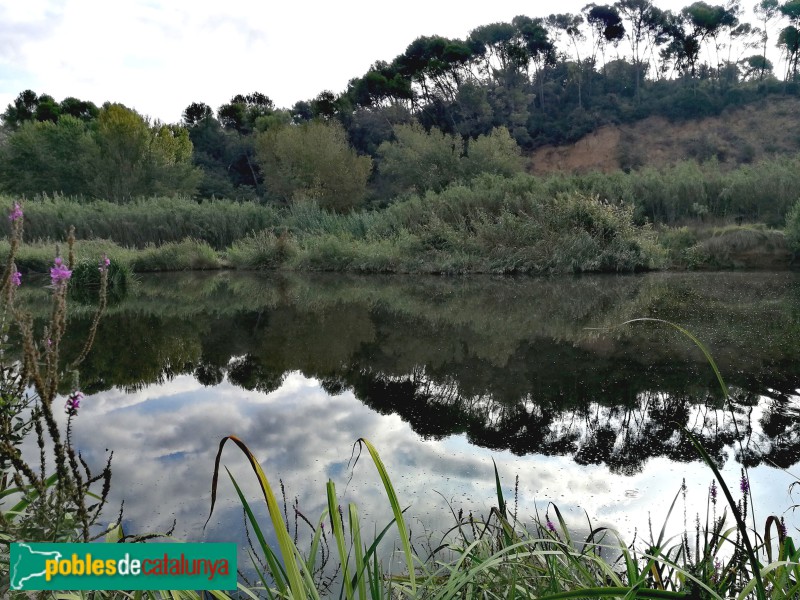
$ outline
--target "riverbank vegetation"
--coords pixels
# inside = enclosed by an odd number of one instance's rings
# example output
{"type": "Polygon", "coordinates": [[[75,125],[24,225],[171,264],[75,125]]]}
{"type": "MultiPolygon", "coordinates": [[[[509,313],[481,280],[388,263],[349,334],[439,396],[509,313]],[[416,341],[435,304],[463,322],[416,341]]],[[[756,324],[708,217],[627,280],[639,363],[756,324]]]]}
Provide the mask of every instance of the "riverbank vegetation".
{"type": "MultiPolygon", "coordinates": [[[[29,235],[36,243],[19,249],[18,265],[25,270],[43,271],[48,265],[48,241],[63,236],[64,222],[77,223],[78,252],[101,250],[136,271],[233,268],[416,273],[572,273],[592,271],[627,272],[661,268],[786,268],[799,250],[796,189],[800,189],[800,159],[785,157],[726,171],[717,163],[684,162],[667,168],[603,174],[532,176],[513,172],[514,152],[504,155],[510,163],[487,151],[492,169],[484,173],[463,159],[451,165],[454,179],[428,180],[426,192],[405,192],[387,205],[341,212],[326,209],[317,198],[298,196],[287,206],[220,200],[197,201],[179,197],[154,197],[123,203],[63,197],[40,197],[26,202],[29,235]]],[[[396,183],[412,176],[396,166],[396,183]]],[[[395,162],[413,162],[408,149],[395,162]]]]}

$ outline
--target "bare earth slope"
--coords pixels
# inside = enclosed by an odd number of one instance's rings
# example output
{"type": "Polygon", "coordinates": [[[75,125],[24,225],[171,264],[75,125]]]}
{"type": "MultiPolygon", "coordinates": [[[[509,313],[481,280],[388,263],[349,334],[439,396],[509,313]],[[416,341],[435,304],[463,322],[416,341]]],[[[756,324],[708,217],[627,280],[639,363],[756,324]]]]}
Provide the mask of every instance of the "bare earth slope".
{"type": "Polygon", "coordinates": [[[692,158],[703,161],[716,157],[720,162],[731,166],[756,161],[765,156],[800,153],[800,99],[793,97],[771,97],[763,102],[726,110],[719,116],[699,120],[672,123],[661,117],[652,117],[630,124],[604,126],[572,144],[561,146],[547,146],[536,149],[530,156],[529,169],[533,174],[543,174],[556,172],[579,173],[594,171],[610,172],[621,168],[637,168],[643,166],[661,167],[692,158]]]}

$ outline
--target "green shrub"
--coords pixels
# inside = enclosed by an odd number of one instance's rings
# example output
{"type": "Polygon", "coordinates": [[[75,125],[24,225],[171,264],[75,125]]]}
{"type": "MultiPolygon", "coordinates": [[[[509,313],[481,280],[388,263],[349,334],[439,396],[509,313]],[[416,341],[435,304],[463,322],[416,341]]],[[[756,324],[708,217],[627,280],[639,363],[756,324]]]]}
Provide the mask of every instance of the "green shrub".
{"type": "Polygon", "coordinates": [[[296,254],[297,250],[294,240],[287,232],[277,235],[269,230],[263,230],[236,242],[227,250],[226,257],[232,266],[243,269],[255,269],[276,268],[281,266],[290,258],[296,254]]]}
{"type": "Polygon", "coordinates": [[[217,254],[211,246],[203,241],[188,238],[179,242],[170,242],[159,246],[151,245],[136,253],[131,262],[131,268],[137,272],[192,270],[216,269],[221,267],[221,263],[217,254]]]}
{"type": "MultiPolygon", "coordinates": [[[[99,262],[84,259],[77,263],[72,270],[69,289],[69,298],[85,304],[94,304],[98,302],[101,282],[99,262]]],[[[123,300],[127,294],[129,287],[134,283],[134,275],[128,264],[123,264],[115,259],[110,259],[107,268],[107,300],[110,305],[116,304],[123,300]]]]}

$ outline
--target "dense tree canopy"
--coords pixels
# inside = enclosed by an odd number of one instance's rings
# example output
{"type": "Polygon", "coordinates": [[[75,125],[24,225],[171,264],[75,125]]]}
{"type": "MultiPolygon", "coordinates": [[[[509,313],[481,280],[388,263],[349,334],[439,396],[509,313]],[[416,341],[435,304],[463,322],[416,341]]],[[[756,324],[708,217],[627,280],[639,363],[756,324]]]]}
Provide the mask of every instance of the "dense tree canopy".
{"type": "Polygon", "coordinates": [[[123,201],[134,197],[158,194],[194,194],[200,174],[192,166],[192,145],[187,131],[182,127],[149,122],[139,114],[119,104],[107,104],[99,111],[95,120],[88,123],[69,113],[62,114],[55,120],[26,119],[19,123],[6,143],[0,147],[0,185],[14,193],[59,193],[123,201]]]}
{"type": "MultiPolygon", "coordinates": [[[[386,203],[394,193],[412,187],[438,190],[447,181],[464,177],[468,159],[492,140],[496,148],[531,150],[544,144],[570,142],[604,124],[627,122],[653,115],[682,120],[720,113],[725,107],[752,101],[771,93],[798,94],[800,50],[800,0],[758,0],[752,8],[757,22],[746,24],[740,0],[688,2],[681,10],[662,10],[650,0],[621,0],[608,4],[587,4],[580,13],[555,13],[545,16],[516,15],[511,21],[483,24],[457,38],[429,35],[416,38],[393,60],[376,60],[364,74],[353,78],[342,92],[323,90],[313,98],[298,100],[290,110],[279,109],[263,91],[236,95],[216,109],[199,100],[187,105],[180,125],[155,124],[121,105],[109,104],[100,109],[90,101],[69,97],[59,101],[45,93],[23,90],[1,115],[4,130],[0,136],[0,187],[20,195],[59,191],[70,194],[125,199],[144,194],[169,192],[272,202],[288,202],[297,194],[319,197],[329,206],[344,210],[367,198],[386,203]],[[315,182],[298,158],[280,157],[266,149],[280,140],[287,152],[295,152],[314,137],[340,160],[347,156],[360,166],[349,174],[361,182],[365,164],[375,164],[367,192],[349,190],[343,200],[333,200],[330,190],[340,184],[315,182]],[[422,157],[417,178],[404,174],[414,153],[422,157]],[[772,47],[781,50],[780,64],[768,56],[772,47]]],[[[321,154],[308,160],[321,168],[321,154]]]]}

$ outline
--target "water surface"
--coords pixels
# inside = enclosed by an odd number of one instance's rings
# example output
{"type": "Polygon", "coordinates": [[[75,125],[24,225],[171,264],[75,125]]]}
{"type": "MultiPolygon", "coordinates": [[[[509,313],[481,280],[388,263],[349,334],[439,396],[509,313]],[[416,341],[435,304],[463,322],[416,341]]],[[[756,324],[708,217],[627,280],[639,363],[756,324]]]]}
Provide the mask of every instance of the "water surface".
{"type": "MultiPolygon", "coordinates": [[[[587,520],[618,528],[627,539],[646,530],[649,516],[658,528],[685,478],[688,496],[670,518],[678,529],[706,509],[706,492],[712,476],[680,434],[681,425],[695,432],[737,489],[741,466],[749,466],[759,527],[769,513],[781,514],[793,501],[787,491],[800,458],[800,277],[793,273],[662,274],[542,279],[243,275],[227,273],[145,276],[126,300],[108,309],[81,377],[88,396],[75,423],[74,441],[90,464],[99,465],[113,449],[113,502],[123,501],[127,531],[162,531],[177,520],[176,535],[188,540],[242,541],[242,515],[229,482],[222,477],[220,504],[206,529],[214,455],[221,437],[235,433],[252,448],[275,485],[283,481],[287,503],[315,522],[325,505],[325,482],[332,477],[343,501],[357,501],[368,531],[391,518],[373,466],[365,460],[351,464],[354,440],[366,436],[379,450],[410,516],[416,543],[433,543],[453,522],[451,510],[487,514],[494,501],[493,458],[521,519],[556,503],[572,524],[583,527],[587,520]],[[668,319],[688,328],[710,348],[731,390],[733,404],[723,403],[715,377],[700,351],[676,331],[653,322],[621,323],[638,318],[668,319]]],[[[78,354],[91,309],[74,304],[65,355],[78,354]]],[[[223,460],[253,499],[258,488],[242,456],[231,446],[223,460]]],[[[294,509],[289,505],[286,516],[294,527],[294,509]]],[[[298,536],[311,536],[300,521],[298,536]]]]}

